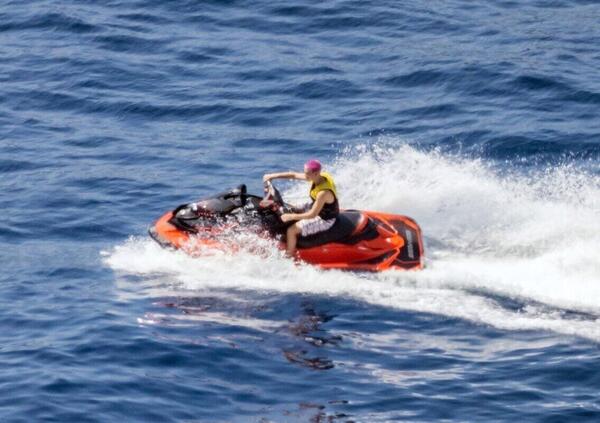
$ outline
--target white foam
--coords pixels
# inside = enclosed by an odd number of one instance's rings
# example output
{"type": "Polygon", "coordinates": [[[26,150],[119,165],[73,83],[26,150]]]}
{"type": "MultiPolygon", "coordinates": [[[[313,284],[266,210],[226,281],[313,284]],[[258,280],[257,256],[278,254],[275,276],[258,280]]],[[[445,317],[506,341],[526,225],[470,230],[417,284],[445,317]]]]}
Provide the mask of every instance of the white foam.
{"type": "MultiPolygon", "coordinates": [[[[375,276],[336,271],[322,271],[310,266],[296,266],[266,241],[258,239],[247,243],[260,246],[260,255],[244,251],[231,255],[220,252],[200,259],[163,250],[147,239],[132,239],[107,254],[104,261],[117,271],[142,275],[169,274],[169,279],[187,288],[206,290],[221,288],[343,296],[382,306],[453,316],[509,330],[539,329],[580,336],[600,341],[600,323],[593,317],[575,317],[564,310],[582,311],[600,317],[600,178],[573,165],[565,165],[527,173],[503,168],[501,173],[482,161],[423,151],[407,145],[389,148],[381,145],[359,147],[343,154],[327,168],[336,176],[342,207],[377,210],[409,215],[417,220],[426,235],[428,268],[420,272],[386,272],[375,276]],[[526,305],[518,310],[506,308],[493,299],[490,293],[517,299],[526,305]]],[[[305,196],[306,186],[296,185],[283,194],[287,199],[305,196]]]]}

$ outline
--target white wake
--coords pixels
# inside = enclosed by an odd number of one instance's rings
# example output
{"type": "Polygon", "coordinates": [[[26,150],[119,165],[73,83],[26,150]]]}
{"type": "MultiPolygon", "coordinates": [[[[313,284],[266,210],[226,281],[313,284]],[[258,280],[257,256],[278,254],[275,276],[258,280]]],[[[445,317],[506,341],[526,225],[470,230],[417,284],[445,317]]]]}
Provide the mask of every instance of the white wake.
{"type": "MultiPolygon", "coordinates": [[[[260,239],[246,240],[260,248],[260,254],[241,251],[234,255],[217,252],[201,259],[163,250],[147,238],[133,238],[105,254],[105,262],[118,273],[155,277],[159,275],[187,289],[202,290],[228,288],[288,293],[305,293],[347,297],[382,306],[452,316],[509,330],[539,329],[580,336],[600,341],[600,317],[600,176],[571,164],[533,171],[511,170],[510,164],[498,167],[483,161],[417,149],[408,145],[390,147],[376,146],[355,148],[343,154],[326,168],[335,175],[342,207],[375,210],[412,216],[421,226],[426,238],[427,269],[419,272],[393,271],[368,275],[337,271],[323,271],[310,266],[296,266],[269,242],[260,239]],[[517,310],[505,308],[493,298],[497,295],[515,299],[525,305],[517,310]],[[568,310],[586,312],[586,316],[565,312],[568,310]]],[[[300,198],[306,195],[307,187],[301,184],[287,190],[283,197],[300,198]]]]}

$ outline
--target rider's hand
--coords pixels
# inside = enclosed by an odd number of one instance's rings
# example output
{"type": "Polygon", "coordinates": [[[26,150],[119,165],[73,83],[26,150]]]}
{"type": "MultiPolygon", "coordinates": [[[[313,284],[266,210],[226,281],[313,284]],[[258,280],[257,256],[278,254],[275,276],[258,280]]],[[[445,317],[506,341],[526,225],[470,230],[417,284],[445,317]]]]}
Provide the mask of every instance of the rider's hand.
{"type": "Polygon", "coordinates": [[[281,221],[285,223],[286,222],[296,220],[296,218],[294,214],[290,213],[286,213],[286,214],[281,215],[281,221]]]}

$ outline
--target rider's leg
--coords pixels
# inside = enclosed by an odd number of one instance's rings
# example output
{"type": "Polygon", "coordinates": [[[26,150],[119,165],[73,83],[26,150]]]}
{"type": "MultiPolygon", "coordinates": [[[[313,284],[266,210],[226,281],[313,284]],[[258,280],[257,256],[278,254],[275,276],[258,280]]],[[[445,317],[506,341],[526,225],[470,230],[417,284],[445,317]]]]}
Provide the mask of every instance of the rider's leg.
{"type": "Polygon", "coordinates": [[[292,258],[295,254],[296,250],[297,238],[300,233],[301,233],[301,229],[297,222],[287,228],[287,243],[286,254],[292,258]]]}

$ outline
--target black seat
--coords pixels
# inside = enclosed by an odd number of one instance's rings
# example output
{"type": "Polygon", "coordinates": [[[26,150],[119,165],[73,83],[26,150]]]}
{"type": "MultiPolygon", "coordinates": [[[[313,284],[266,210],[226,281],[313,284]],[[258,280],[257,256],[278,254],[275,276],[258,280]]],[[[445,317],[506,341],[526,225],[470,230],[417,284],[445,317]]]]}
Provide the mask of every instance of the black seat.
{"type": "Polygon", "coordinates": [[[350,236],[359,225],[363,217],[361,212],[353,210],[345,210],[347,211],[340,212],[333,226],[328,230],[312,235],[306,237],[300,236],[297,243],[297,248],[309,248],[342,240],[350,236]]]}

